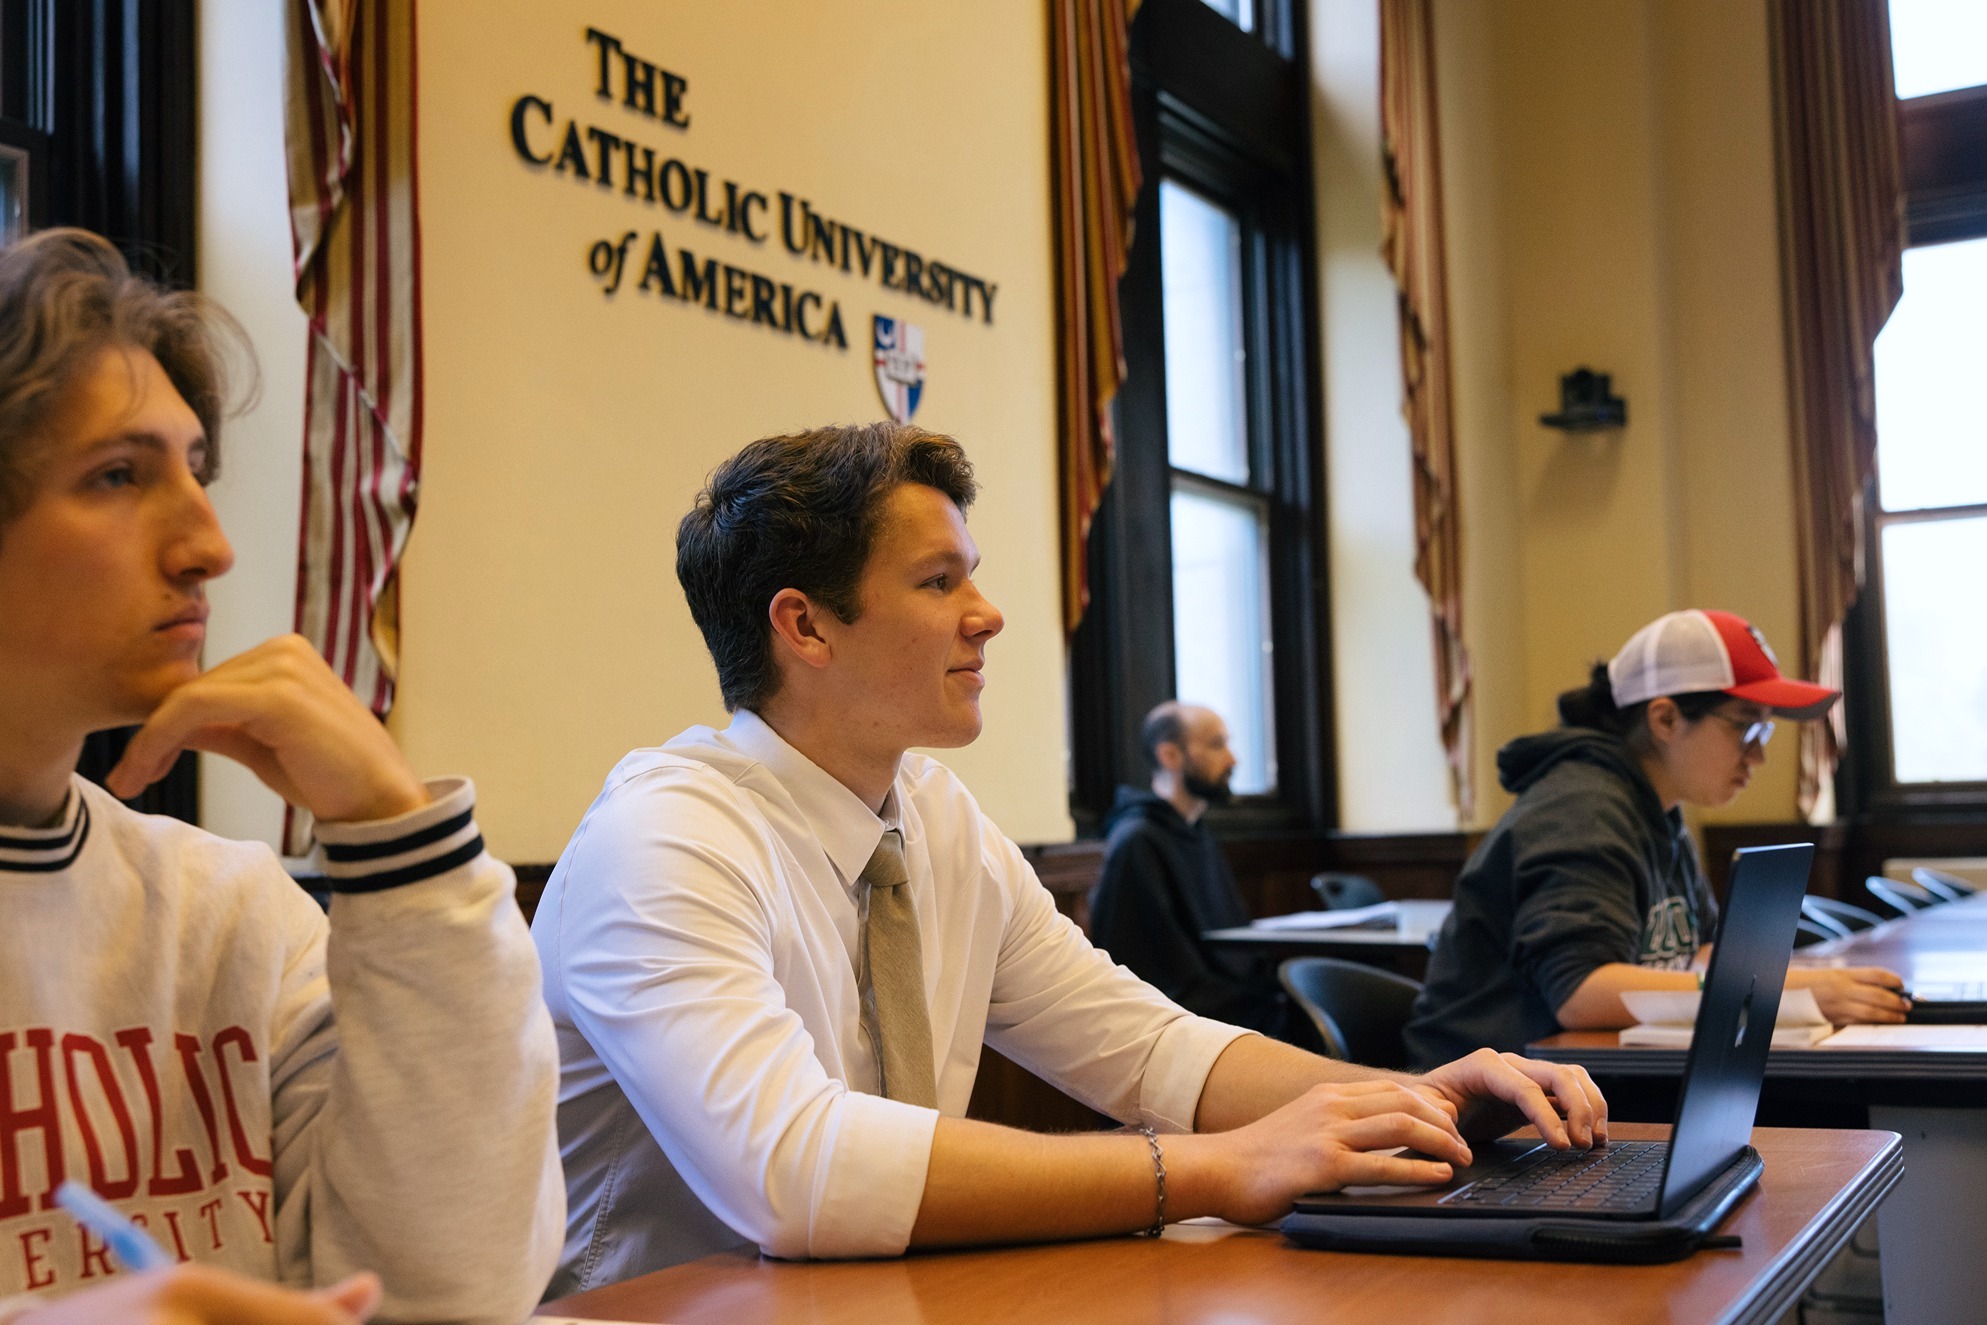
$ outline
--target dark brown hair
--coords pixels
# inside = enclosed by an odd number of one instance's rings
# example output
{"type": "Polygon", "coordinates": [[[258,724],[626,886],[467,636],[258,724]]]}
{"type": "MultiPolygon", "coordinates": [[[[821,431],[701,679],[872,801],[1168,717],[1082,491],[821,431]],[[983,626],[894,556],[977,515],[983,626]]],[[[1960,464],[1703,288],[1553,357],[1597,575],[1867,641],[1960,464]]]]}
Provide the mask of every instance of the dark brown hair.
{"type": "Polygon", "coordinates": [[[757,709],[773,697],[779,685],[768,612],[771,599],[783,589],[794,588],[849,623],[862,611],[857,588],[889,493],[906,482],[934,487],[964,512],[978,491],[970,463],[956,440],[909,425],[882,423],[831,426],[752,442],[716,468],[677,532],[677,575],[715,664],[726,709],[757,709]]]}
{"type": "Polygon", "coordinates": [[[1159,745],[1170,743],[1177,745],[1184,751],[1186,744],[1185,707],[1176,700],[1167,700],[1156,706],[1146,715],[1141,727],[1141,743],[1150,771],[1160,771],[1159,745]]]}
{"type": "Polygon", "coordinates": [[[32,499],[38,436],[50,413],[104,349],[123,347],[150,352],[199,420],[207,439],[206,479],[218,472],[221,421],[229,405],[230,350],[238,350],[243,376],[253,381],[253,360],[240,327],[225,311],[195,292],[169,290],[133,272],[117,249],[102,237],[81,229],[61,228],[40,232],[0,251],[0,526],[18,516],[32,499]]]}
{"type": "MultiPolygon", "coordinates": [[[[1650,700],[1641,701],[1624,709],[1616,707],[1606,662],[1595,662],[1588,685],[1558,695],[1557,706],[1562,725],[1604,731],[1621,739],[1639,750],[1650,744],[1646,716],[1650,700]]],[[[1731,697],[1721,691],[1701,691],[1669,696],[1687,722],[1696,722],[1717,709],[1731,697]]]]}

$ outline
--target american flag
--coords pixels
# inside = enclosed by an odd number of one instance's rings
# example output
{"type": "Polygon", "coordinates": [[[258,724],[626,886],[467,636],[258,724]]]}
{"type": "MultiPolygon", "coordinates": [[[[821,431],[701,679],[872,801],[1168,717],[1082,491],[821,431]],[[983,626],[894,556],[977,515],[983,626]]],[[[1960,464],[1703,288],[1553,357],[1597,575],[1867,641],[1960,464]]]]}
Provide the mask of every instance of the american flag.
{"type": "MultiPolygon", "coordinates": [[[[393,702],[398,640],[397,568],[417,507],[422,421],[421,297],[417,182],[415,0],[288,0],[286,123],[289,191],[297,297],[309,320],[301,532],[295,626],[382,719],[393,702]]],[[[285,851],[304,855],[311,839],[306,814],[293,809],[286,822],[285,851]]]]}

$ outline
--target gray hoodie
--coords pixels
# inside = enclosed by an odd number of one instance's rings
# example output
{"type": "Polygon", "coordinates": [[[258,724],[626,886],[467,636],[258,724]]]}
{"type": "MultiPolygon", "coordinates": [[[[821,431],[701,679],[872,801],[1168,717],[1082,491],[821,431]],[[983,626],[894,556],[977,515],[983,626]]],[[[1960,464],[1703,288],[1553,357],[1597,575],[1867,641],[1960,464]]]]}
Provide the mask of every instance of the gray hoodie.
{"type": "Polygon", "coordinates": [[[1498,753],[1500,781],[1519,797],[1472,855],[1454,887],[1455,909],[1444,926],[1405,1034],[1411,1058],[1422,1067],[1436,1066],[1484,1045],[1510,1052],[1561,1029],[1555,1012],[1595,968],[1610,963],[1632,963],[1659,969],[1684,969],[1715,927],[1716,907],[1679,811],[1666,811],[1626,743],[1591,729],[1563,728],[1514,740],[1498,753]]]}

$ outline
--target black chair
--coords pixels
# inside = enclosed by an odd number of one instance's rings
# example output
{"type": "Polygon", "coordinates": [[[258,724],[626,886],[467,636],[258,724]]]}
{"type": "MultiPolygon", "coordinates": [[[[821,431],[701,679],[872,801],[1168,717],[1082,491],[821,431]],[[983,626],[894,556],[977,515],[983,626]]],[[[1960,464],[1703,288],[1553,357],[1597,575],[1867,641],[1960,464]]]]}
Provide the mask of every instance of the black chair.
{"type": "Polygon", "coordinates": [[[1956,901],[1975,894],[1980,890],[1966,880],[1945,871],[1923,866],[1912,868],[1911,877],[1918,885],[1948,901],[1956,901]]]}
{"type": "Polygon", "coordinates": [[[1402,1034],[1413,1003],[1423,986],[1419,982],[1369,966],[1333,958],[1311,957],[1286,960],[1278,969],[1279,982],[1309,1017],[1331,1057],[1372,1067],[1399,1069],[1409,1065],[1402,1034]]]}
{"type": "Polygon", "coordinates": [[[1875,913],[1849,903],[1813,895],[1803,896],[1801,907],[1801,919],[1826,931],[1829,938],[1843,938],[1881,923],[1882,917],[1875,913]]]}
{"type": "Polygon", "coordinates": [[[1866,891],[1877,900],[1893,909],[1898,916],[1907,916],[1939,904],[1946,899],[1915,883],[1886,878],[1882,876],[1868,876],[1865,882],[1866,891]]]}
{"type": "Polygon", "coordinates": [[[1322,908],[1329,910],[1355,909],[1380,903],[1386,899],[1380,887],[1373,879],[1358,875],[1334,872],[1325,872],[1313,875],[1310,885],[1322,908]]]}
{"type": "Polygon", "coordinates": [[[333,895],[329,878],[323,874],[314,872],[292,876],[296,883],[321,909],[328,913],[333,895]]]}

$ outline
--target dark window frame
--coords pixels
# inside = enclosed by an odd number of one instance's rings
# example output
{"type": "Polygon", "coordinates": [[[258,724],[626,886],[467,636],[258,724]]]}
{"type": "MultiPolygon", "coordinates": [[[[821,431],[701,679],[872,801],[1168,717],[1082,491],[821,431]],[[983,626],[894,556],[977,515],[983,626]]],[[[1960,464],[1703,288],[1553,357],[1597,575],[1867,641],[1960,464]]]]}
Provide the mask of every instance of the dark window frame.
{"type": "MultiPolygon", "coordinates": [[[[1297,25],[1295,0],[1255,0],[1252,26],[1245,35],[1251,39],[1260,42],[1286,60],[1295,59],[1301,47],[1300,42],[1302,34],[1297,25]]],[[[1225,23],[1230,21],[1223,16],[1216,14],[1225,23]]],[[[1204,6],[1208,0],[1199,0],[1204,6]]]]}
{"type": "MultiPolygon", "coordinates": [[[[47,225],[48,190],[47,177],[48,144],[47,136],[28,125],[0,115],[0,150],[17,157],[25,167],[26,207],[22,218],[24,230],[28,233],[47,225]]],[[[4,218],[0,218],[0,241],[5,241],[4,218]]]]}
{"type": "MultiPolygon", "coordinates": [[[[1987,782],[1898,783],[1895,776],[1886,625],[1883,604],[1882,530],[1891,524],[1961,518],[1987,513],[1987,506],[1882,512],[1873,480],[1863,503],[1864,588],[1844,624],[1844,655],[1849,753],[1837,776],[1838,807],[1848,814],[1880,820],[1976,818],[1987,812],[1987,782]]],[[[1987,237],[1987,85],[1913,98],[1899,103],[1899,130],[1906,188],[1907,247],[1918,247],[1987,237]]]]}
{"type": "Polygon", "coordinates": [[[1242,223],[1252,482],[1238,486],[1195,475],[1194,485],[1243,492],[1267,502],[1277,790],[1210,811],[1210,822],[1224,834],[1324,831],[1336,816],[1323,525],[1324,497],[1318,373],[1313,360],[1318,334],[1304,44],[1294,5],[1264,0],[1257,31],[1245,33],[1199,0],[1146,0],[1132,33],[1133,101],[1145,184],[1138,199],[1129,269],[1120,287],[1129,375],[1116,403],[1118,457],[1089,541],[1092,603],[1071,649],[1072,812],[1081,833],[1098,832],[1118,784],[1143,785],[1150,779],[1138,736],[1144,712],[1174,693],[1172,579],[1168,511],[1175,472],[1167,458],[1158,184],[1169,177],[1236,211],[1242,223]]]}

